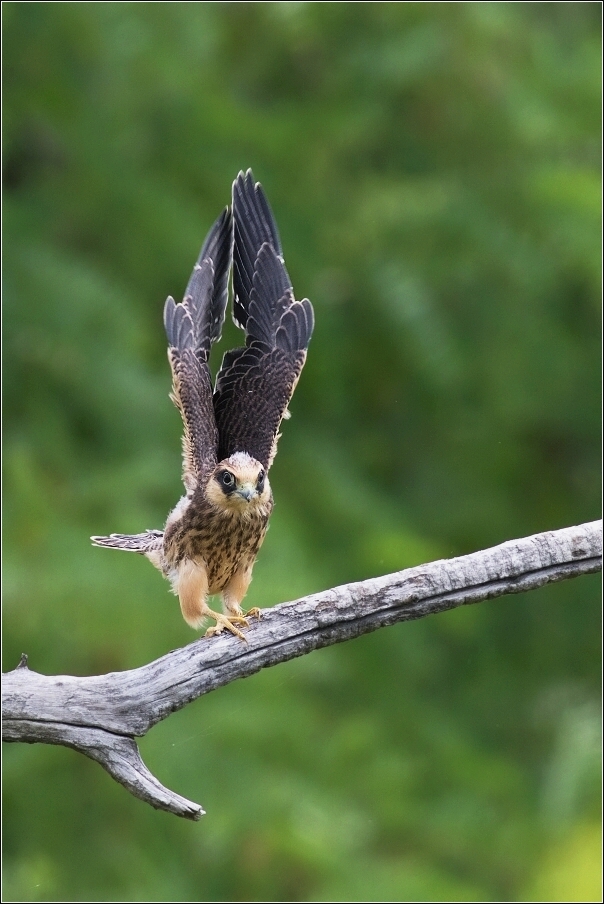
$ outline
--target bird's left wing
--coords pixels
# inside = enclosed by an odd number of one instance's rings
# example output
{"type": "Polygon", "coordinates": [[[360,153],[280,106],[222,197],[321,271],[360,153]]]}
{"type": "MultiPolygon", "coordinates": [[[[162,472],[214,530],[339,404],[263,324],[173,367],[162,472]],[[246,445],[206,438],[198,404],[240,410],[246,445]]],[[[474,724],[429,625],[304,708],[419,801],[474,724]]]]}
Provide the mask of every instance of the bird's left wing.
{"type": "Polygon", "coordinates": [[[209,232],[186,289],[183,301],[177,304],[172,297],[168,297],[164,310],[164,322],[169,344],[168,355],[173,374],[172,400],[181,413],[184,427],[183,444],[183,481],[189,494],[193,492],[198,484],[213,468],[217,461],[218,434],[212,399],[212,387],[208,361],[212,343],[220,338],[228,296],[228,278],[232,258],[233,224],[231,210],[227,207],[209,232]]]}
{"type": "Polygon", "coordinates": [[[269,469],[275,455],[279,428],[303,367],[314,324],[313,308],[309,300],[296,301],[283,258],[277,227],[261,186],[255,182],[249,169],[246,174],[240,173],[233,186],[234,246],[233,259],[233,320],[246,332],[246,345],[225,354],[215,387],[214,406],[219,434],[218,459],[223,459],[238,451],[246,452],[269,469]]]}

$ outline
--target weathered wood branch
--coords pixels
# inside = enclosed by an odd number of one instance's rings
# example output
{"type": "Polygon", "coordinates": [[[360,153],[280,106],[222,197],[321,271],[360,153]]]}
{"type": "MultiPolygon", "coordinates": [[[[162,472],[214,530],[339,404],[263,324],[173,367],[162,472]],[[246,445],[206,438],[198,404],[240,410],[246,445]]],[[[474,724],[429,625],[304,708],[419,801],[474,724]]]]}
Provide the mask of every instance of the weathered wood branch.
{"type": "Polygon", "coordinates": [[[270,608],[246,630],[247,644],[232,636],[203,637],[142,667],[128,671],[88,677],[45,676],[28,669],[26,656],[3,680],[3,740],[60,744],[74,748],[94,759],[132,793],[157,808],[194,820],[204,814],[200,806],[164,788],[142,763],[134,737],[145,735],[153,725],[203,694],[267,667],[400,621],[417,618],[456,607],[540,587],[545,584],[602,570],[602,521],[595,522],[534,535],[465,556],[434,562],[381,577],[338,587],[270,608]]]}

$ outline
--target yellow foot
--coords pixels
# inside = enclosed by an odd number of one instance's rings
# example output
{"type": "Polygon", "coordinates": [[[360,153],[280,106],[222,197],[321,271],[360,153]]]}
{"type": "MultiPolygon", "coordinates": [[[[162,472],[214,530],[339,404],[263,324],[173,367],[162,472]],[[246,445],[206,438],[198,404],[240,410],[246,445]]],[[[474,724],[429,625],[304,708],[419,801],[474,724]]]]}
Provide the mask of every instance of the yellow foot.
{"type": "Polygon", "coordinates": [[[226,616],[220,613],[210,612],[206,613],[216,620],[217,624],[208,628],[204,636],[211,637],[220,634],[225,628],[240,639],[247,643],[247,641],[243,633],[237,629],[233,623],[241,624],[242,626],[246,627],[250,624],[245,617],[234,615],[226,616]]]}
{"type": "Polygon", "coordinates": [[[253,607],[246,612],[246,617],[255,617],[259,619],[261,618],[261,609],[257,607],[253,607]]]}

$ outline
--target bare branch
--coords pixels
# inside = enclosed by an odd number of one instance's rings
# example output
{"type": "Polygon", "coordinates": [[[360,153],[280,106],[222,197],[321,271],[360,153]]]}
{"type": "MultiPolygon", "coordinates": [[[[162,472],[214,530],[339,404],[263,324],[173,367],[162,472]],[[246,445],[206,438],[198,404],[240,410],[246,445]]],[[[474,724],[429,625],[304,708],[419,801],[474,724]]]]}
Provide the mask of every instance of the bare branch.
{"type": "Polygon", "coordinates": [[[141,759],[133,737],[145,735],[152,726],[203,694],[267,667],[400,621],[417,618],[467,604],[534,589],[545,584],[602,570],[602,521],[594,522],[531,536],[461,557],[438,561],[374,579],[341,586],[263,611],[263,617],[248,628],[246,645],[233,636],[201,638],[138,669],[92,677],[45,676],[28,669],[26,657],[3,680],[3,740],[60,744],[79,750],[100,763],[120,784],[153,806],[195,820],[203,814],[202,808],[163,787],[147,770],[141,759]]]}

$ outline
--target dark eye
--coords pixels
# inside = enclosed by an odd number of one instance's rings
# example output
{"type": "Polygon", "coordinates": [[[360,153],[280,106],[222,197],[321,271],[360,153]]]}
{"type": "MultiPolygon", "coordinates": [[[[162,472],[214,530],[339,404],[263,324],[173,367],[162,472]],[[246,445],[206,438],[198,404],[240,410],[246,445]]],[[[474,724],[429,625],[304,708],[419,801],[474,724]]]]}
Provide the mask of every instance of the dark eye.
{"type": "Polygon", "coordinates": [[[264,470],[261,470],[258,476],[257,481],[257,488],[259,492],[263,492],[262,491],[264,487],[265,477],[266,476],[264,470]]]}
{"type": "Polygon", "coordinates": [[[225,488],[230,489],[235,485],[235,477],[230,471],[224,471],[219,474],[220,481],[225,488]]]}

